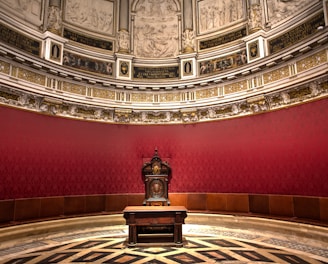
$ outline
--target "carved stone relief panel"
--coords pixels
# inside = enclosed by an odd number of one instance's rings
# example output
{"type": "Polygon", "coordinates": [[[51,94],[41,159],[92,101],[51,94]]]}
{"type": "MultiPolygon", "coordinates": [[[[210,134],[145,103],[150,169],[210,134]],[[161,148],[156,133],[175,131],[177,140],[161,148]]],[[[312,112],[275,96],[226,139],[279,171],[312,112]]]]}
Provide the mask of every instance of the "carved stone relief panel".
{"type": "Polygon", "coordinates": [[[217,30],[222,27],[226,26],[237,21],[244,19],[246,16],[246,0],[219,0],[221,1],[213,0],[200,0],[197,2],[198,22],[199,20],[198,26],[198,30],[199,34],[201,34],[217,30]]]}
{"type": "Polygon", "coordinates": [[[64,17],[65,21],[70,23],[76,26],[84,28],[89,31],[95,31],[100,33],[104,33],[108,35],[113,35],[114,31],[114,4],[112,1],[98,0],[89,1],[71,0],[66,0],[64,10],[64,17]]]}
{"type": "Polygon", "coordinates": [[[42,3],[45,1],[39,0],[0,0],[0,8],[6,9],[9,10],[14,13],[15,17],[19,17],[23,19],[28,22],[37,26],[41,26],[43,21],[43,14],[42,9],[43,7],[42,3]]]}
{"type": "Polygon", "coordinates": [[[282,1],[278,0],[266,0],[267,1],[268,19],[270,24],[273,25],[286,18],[298,13],[300,9],[304,8],[304,7],[312,4],[316,1],[302,0],[286,0],[282,1]]]}
{"type": "Polygon", "coordinates": [[[135,7],[134,28],[134,54],[139,57],[150,58],[163,58],[174,57],[178,55],[179,39],[179,30],[178,13],[179,9],[174,0],[139,0],[135,7]]]}

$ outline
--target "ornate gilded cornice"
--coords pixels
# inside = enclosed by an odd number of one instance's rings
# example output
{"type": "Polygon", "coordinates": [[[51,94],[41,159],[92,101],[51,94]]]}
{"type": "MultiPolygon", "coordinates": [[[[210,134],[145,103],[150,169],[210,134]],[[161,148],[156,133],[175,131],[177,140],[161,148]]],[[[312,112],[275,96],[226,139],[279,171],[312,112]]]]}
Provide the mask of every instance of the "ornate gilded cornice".
{"type": "MultiPolygon", "coordinates": [[[[286,19],[286,23],[278,23],[274,25],[264,24],[259,14],[264,11],[258,8],[257,2],[249,7],[249,22],[244,15],[237,13],[240,19],[232,24],[225,18],[230,26],[218,27],[213,31],[206,25],[198,24],[199,30],[185,28],[177,32],[180,38],[178,48],[166,53],[175,55],[156,58],[140,56],[152,52],[148,48],[143,50],[142,40],[137,43],[140,50],[136,51],[131,48],[135,37],[128,29],[141,29],[141,16],[137,16],[137,10],[132,9],[131,25],[125,29],[129,22],[124,16],[120,21],[120,30],[115,32],[115,23],[106,29],[107,37],[80,29],[78,25],[73,23],[69,4],[62,10],[56,5],[50,6],[48,12],[54,16],[42,31],[9,15],[4,15],[0,20],[1,41],[0,52],[0,104],[50,115],[111,123],[138,124],[172,124],[205,122],[262,113],[327,97],[328,41],[326,24],[328,1],[310,3],[308,9],[301,12],[286,19]],[[62,17],[60,11],[66,12],[65,20],[55,20],[62,17]]],[[[176,20],[172,25],[172,33],[176,32],[175,22],[180,28],[182,19],[186,25],[191,25],[192,20],[182,16],[179,4],[169,11],[176,20]]],[[[199,1],[199,19],[206,14],[201,12],[208,3],[199,1]]],[[[31,21],[40,29],[40,25],[44,22],[29,14],[31,21]]],[[[116,1],[105,1],[111,11],[107,15],[115,10],[116,1]]],[[[130,11],[126,5],[120,12],[123,16],[130,11]]],[[[210,8],[223,8],[218,5],[210,8]]],[[[186,8],[185,12],[192,11],[186,8]]]]}
{"type": "Polygon", "coordinates": [[[174,91],[162,93],[154,92],[138,92],[122,90],[118,91],[108,89],[92,83],[82,83],[78,80],[70,79],[50,74],[37,69],[4,58],[0,59],[0,104],[49,115],[110,123],[139,124],[174,124],[212,121],[238,117],[267,112],[328,97],[327,49],[321,49],[297,60],[274,67],[260,73],[251,74],[242,79],[232,80],[226,83],[219,83],[208,88],[195,88],[188,91],[174,91]],[[153,97],[157,98],[155,103],[153,97]]]}

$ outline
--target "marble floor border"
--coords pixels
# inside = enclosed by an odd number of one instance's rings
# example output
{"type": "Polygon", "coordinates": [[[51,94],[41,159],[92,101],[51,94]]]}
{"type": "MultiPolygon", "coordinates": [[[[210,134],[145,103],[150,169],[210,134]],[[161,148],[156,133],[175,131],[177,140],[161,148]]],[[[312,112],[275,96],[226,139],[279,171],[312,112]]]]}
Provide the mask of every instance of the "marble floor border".
{"type": "MultiPolygon", "coordinates": [[[[319,226],[285,221],[254,217],[248,217],[228,215],[193,213],[189,213],[184,226],[183,224],[183,235],[187,237],[194,237],[194,236],[226,238],[241,241],[255,243],[259,245],[268,246],[280,249],[284,249],[296,254],[304,254],[312,258],[328,264],[328,228],[319,226]]],[[[128,233],[128,229],[125,224],[125,220],[121,214],[113,215],[90,216],[40,222],[13,226],[0,229],[0,261],[14,256],[61,245],[65,243],[70,243],[76,241],[83,241],[88,239],[106,237],[127,237],[128,233]]]]}

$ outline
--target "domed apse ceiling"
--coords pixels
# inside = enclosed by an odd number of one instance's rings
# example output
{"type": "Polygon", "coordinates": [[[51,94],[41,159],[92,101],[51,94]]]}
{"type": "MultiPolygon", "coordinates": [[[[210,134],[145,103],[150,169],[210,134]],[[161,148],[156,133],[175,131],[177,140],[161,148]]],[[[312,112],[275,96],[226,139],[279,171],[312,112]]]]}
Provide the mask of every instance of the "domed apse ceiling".
{"type": "Polygon", "coordinates": [[[224,0],[220,1],[210,0],[120,0],[98,0],[90,1],[68,0],[0,0],[1,13],[0,24],[1,40],[0,55],[0,103],[48,114],[109,123],[164,124],[211,121],[265,112],[327,97],[327,0],[284,0],[224,0]]]}

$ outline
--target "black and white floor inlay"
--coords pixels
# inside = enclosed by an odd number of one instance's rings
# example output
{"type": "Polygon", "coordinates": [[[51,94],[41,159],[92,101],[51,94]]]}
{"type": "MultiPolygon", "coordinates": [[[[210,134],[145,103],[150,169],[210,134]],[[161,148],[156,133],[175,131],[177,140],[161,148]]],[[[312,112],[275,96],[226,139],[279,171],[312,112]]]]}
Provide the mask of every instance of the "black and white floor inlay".
{"type": "Polygon", "coordinates": [[[318,247],[301,242],[293,241],[287,238],[271,236],[267,234],[255,233],[239,230],[224,230],[207,226],[188,225],[184,226],[184,244],[181,248],[160,246],[152,247],[136,247],[130,248],[126,246],[127,230],[125,226],[116,226],[106,230],[95,230],[72,234],[64,234],[51,238],[18,245],[0,250],[0,263],[9,264],[34,264],[57,263],[146,263],[161,264],[178,263],[182,264],[191,263],[224,263],[228,264],[247,263],[277,263],[300,264],[328,264],[328,249],[318,247]]]}

